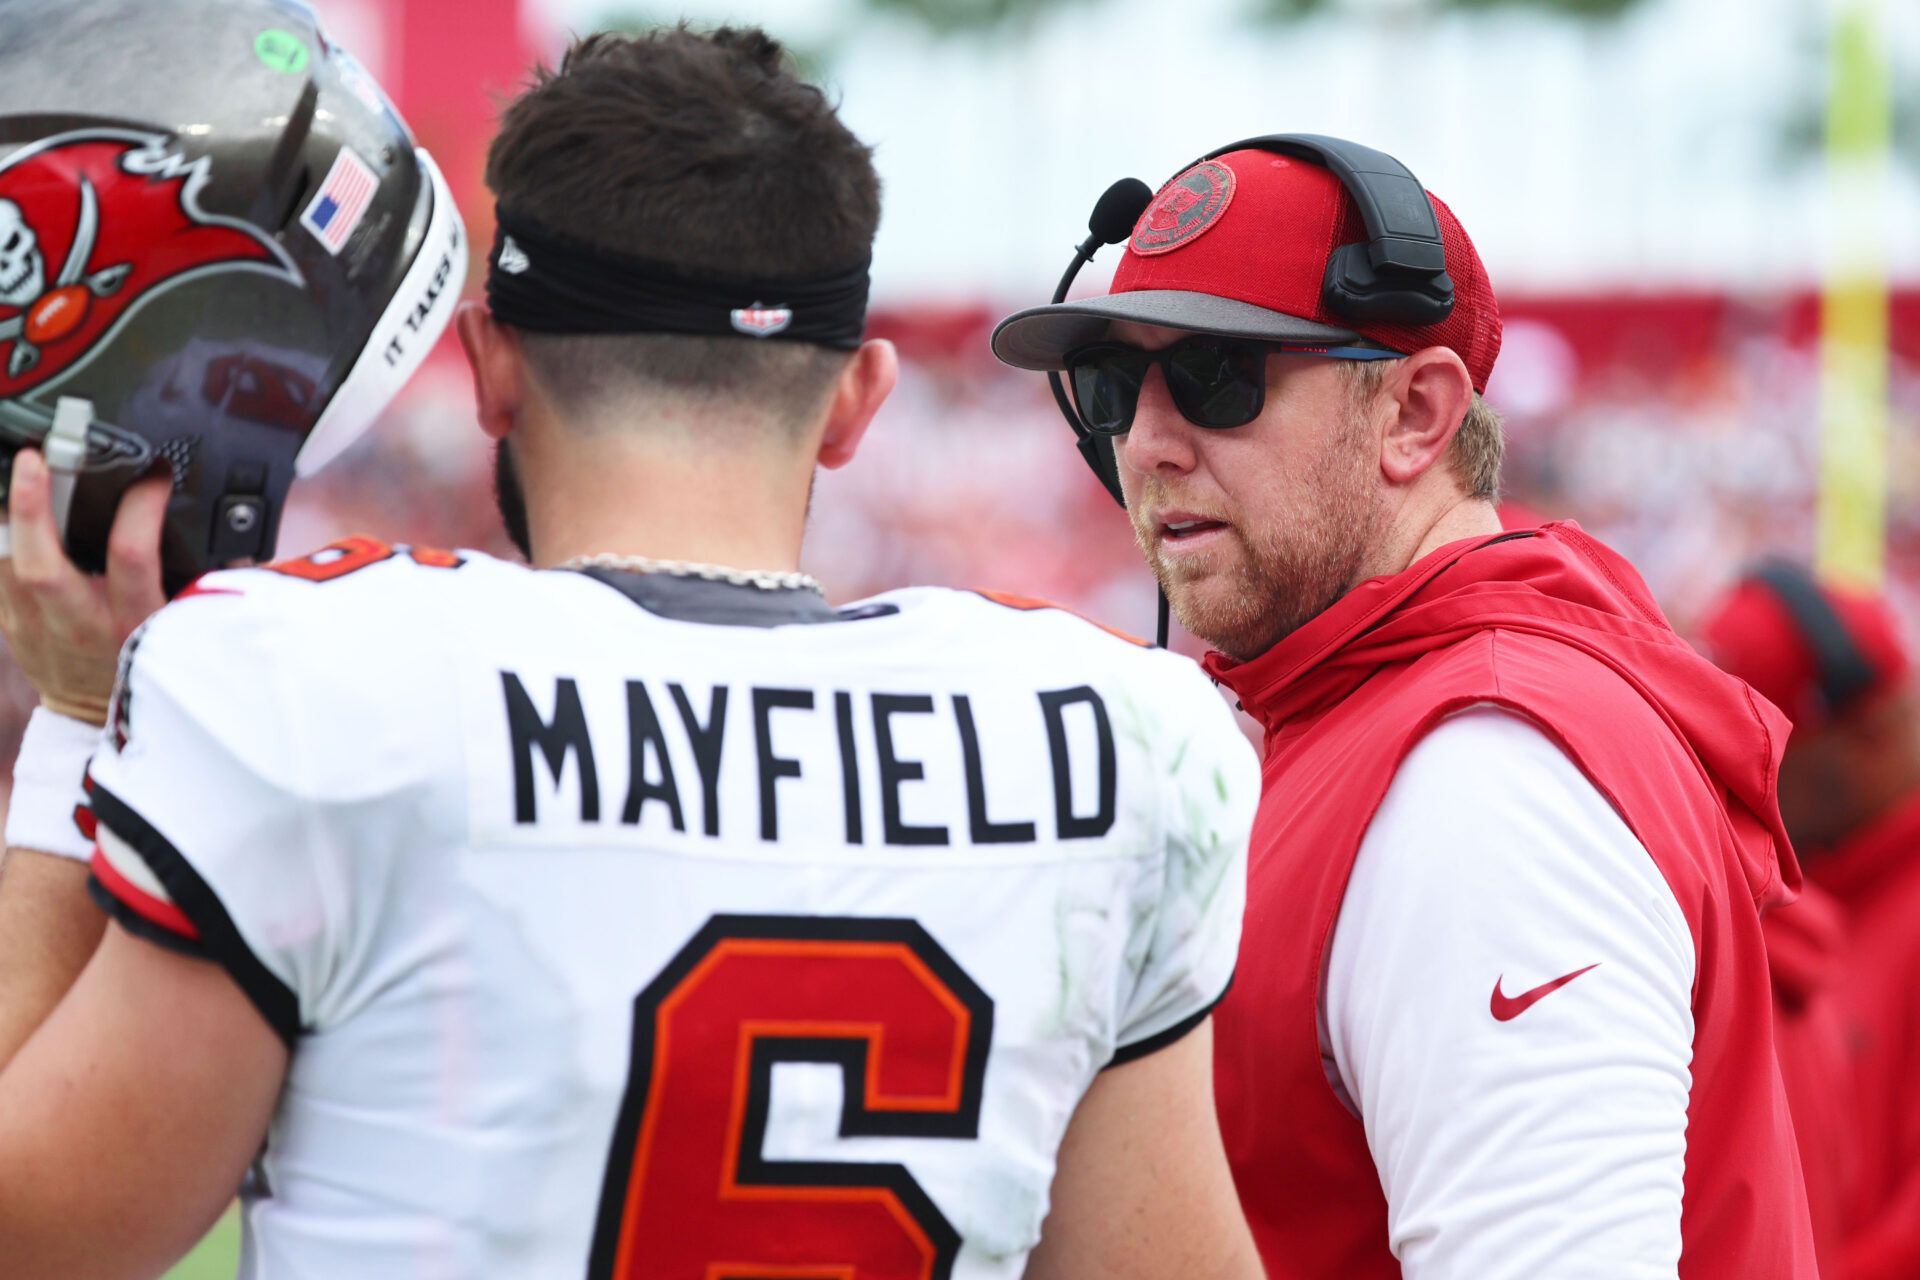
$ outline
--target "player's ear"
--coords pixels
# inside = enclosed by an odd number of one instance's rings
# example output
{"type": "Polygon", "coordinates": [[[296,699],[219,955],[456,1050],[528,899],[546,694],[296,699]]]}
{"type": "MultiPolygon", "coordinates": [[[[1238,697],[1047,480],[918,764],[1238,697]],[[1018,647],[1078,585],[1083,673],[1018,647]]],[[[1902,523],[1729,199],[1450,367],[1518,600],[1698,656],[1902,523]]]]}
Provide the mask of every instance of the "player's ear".
{"type": "Polygon", "coordinates": [[[892,343],[885,340],[870,340],[863,343],[848,362],[835,385],[818,454],[819,464],[829,468],[840,468],[852,459],[869,424],[896,384],[898,375],[898,355],[892,343]]]}
{"type": "Polygon", "coordinates": [[[1388,415],[1381,443],[1381,470],[1390,483],[1410,484],[1443,458],[1471,406],[1472,383],[1462,359],[1449,348],[1428,347],[1402,359],[1382,385],[1376,406],[1388,415]]]}
{"type": "Polygon", "coordinates": [[[473,376],[477,417],[481,429],[492,439],[502,439],[514,428],[525,394],[524,358],[517,333],[499,324],[484,305],[474,300],[461,303],[455,315],[455,325],[473,376]]]}

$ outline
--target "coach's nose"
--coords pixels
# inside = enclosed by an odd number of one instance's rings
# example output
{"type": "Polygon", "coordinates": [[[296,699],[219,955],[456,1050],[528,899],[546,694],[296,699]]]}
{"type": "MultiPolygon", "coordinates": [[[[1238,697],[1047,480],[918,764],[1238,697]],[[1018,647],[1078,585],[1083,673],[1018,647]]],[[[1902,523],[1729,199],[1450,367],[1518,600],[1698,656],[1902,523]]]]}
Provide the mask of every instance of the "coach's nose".
{"type": "Polygon", "coordinates": [[[1161,367],[1153,366],[1146,373],[1130,432],[1116,440],[1116,455],[1122,474],[1165,477],[1182,475],[1192,471],[1197,461],[1194,434],[1198,429],[1188,422],[1173,403],[1161,367]]]}

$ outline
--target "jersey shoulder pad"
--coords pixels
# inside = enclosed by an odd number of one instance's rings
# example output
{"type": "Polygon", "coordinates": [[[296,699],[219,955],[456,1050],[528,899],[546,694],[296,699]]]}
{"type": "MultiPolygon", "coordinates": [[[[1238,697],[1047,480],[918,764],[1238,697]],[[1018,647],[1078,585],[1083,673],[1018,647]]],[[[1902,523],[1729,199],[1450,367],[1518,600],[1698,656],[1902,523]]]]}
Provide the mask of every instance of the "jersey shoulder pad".
{"type": "Polygon", "coordinates": [[[487,572],[474,561],[490,562],[497,568],[509,567],[481,553],[413,546],[360,535],[340,539],[308,553],[249,568],[214,571],[196,580],[174,600],[187,603],[199,596],[241,596],[245,601],[208,626],[276,625],[326,633],[364,629],[373,615],[387,628],[413,626],[443,614],[447,593],[470,589],[470,579],[487,572]]]}
{"type": "Polygon", "coordinates": [[[152,617],[124,648],[113,719],[118,740],[187,741],[195,735],[241,761],[284,793],[313,797],[356,792],[375,759],[391,772],[394,759],[410,759],[443,721],[449,684],[443,619],[452,613],[445,588],[467,577],[468,558],[356,538],[342,540],[308,556],[259,567],[216,571],[202,576],[152,617]],[[360,744],[352,754],[334,749],[345,742],[360,744]]]}
{"type": "Polygon", "coordinates": [[[471,557],[463,553],[392,543],[361,535],[354,535],[336,541],[303,556],[275,561],[263,567],[267,571],[311,583],[330,583],[381,564],[409,564],[423,569],[454,570],[461,568],[471,557]]]}
{"type": "Polygon", "coordinates": [[[1005,608],[1028,613],[1047,611],[1066,615],[1109,636],[1143,649],[1154,648],[1146,640],[1094,620],[1066,605],[1039,598],[992,590],[977,589],[970,593],[1005,608]]]}
{"type": "Polygon", "coordinates": [[[379,634],[383,666],[404,664],[413,648],[403,641],[445,613],[447,587],[457,590],[489,557],[478,553],[441,551],[357,536],[338,540],[308,554],[254,567],[218,570],[202,575],[177,595],[144,627],[149,670],[155,661],[193,664],[193,650],[221,654],[238,682],[300,671],[302,679],[288,683],[317,690],[335,675],[367,676],[366,664],[331,661],[328,656],[366,646],[370,635],[379,634]]]}

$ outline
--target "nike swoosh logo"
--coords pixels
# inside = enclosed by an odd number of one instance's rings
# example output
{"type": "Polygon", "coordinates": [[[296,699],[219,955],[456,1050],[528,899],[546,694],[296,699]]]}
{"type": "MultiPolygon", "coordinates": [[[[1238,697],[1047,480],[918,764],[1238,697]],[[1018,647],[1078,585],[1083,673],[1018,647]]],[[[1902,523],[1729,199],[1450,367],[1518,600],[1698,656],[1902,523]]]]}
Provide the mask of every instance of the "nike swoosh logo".
{"type": "Polygon", "coordinates": [[[1531,1007],[1541,999],[1571,982],[1588,971],[1598,967],[1597,963],[1575,971],[1536,987],[1515,997],[1508,997],[1502,993],[1502,976],[1496,979],[1490,1002],[1490,1010],[1495,1019],[1503,1022],[1511,1020],[1531,1007]]]}

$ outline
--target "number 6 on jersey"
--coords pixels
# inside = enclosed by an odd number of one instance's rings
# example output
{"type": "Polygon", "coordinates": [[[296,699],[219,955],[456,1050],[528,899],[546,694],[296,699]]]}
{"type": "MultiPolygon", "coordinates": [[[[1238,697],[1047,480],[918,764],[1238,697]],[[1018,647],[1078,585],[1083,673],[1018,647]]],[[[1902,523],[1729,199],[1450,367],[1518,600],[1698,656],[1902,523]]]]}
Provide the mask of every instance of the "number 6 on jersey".
{"type": "Polygon", "coordinates": [[[968,1140],[978,1135],[993,1002],[921,926],[912,920],[720,915],[712,918],[634,1002],[632,1070],[613,1139],[591,1254],[589,1280],[941,1280],[950,1274],[961,1238],[903,1165],[766,1159],[764,1152],[775,1063],[806,1062],[839,1066],[844,1090],[838,1134],[968,1140]]]}

